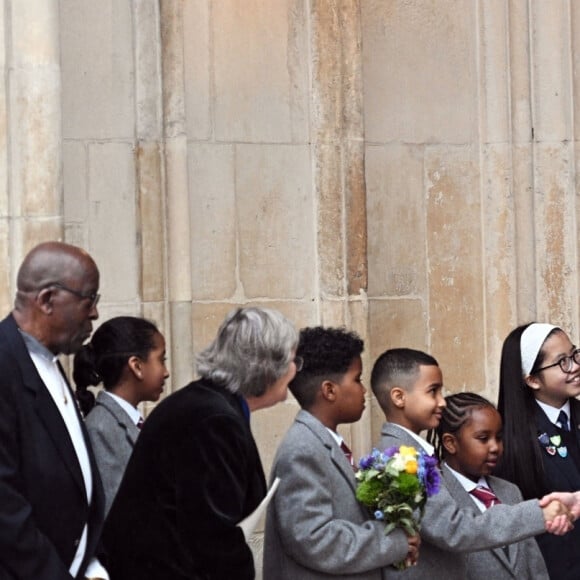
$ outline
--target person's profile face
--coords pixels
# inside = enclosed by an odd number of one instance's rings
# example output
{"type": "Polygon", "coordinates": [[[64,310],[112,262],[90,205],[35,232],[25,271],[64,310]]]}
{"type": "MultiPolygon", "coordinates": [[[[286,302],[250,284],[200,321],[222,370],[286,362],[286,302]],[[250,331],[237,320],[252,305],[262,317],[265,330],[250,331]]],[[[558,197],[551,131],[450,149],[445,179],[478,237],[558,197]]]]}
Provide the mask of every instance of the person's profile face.
{"type": "Polygon", "coordinates": [[[440,367],[435,365],[420,365],[418,375],[413,384],[405,393],[404,410],[404,416],[408,423],[407,427],[414,432],[418,433],[424,430],[433,429],[438,426],[442,416],[442,410],[446,405],[443,393],[443,381],[440,367]]]}
{"type": "Polygon", "coordinates": [[[141,364],[142,377],[138,395],[139,401],[157,401],[160,397],[163,391],[165,381],[169,376],[169,372],[166,365],[166,346],[164,337],[160,333],[156,333],[153,338],[153,348],[148,354],[147,358],[141,364]]]}
{"type": "Polygon", "coordinates": [[[53,291],[51,320],[49,322],[51,326],[51,343],[49,347],[54,353],[71,354],[76,353],[92,333],[92,321],[98,319],[97,301],[96,296],[99,286],[99,272],[92,263],[83,268],[83,275],[72,275],[64,277],[60,287],[55,285],[53,291]]]}
{"type": "Polygon", "coordinates": [[[336,382],[337,387],[336,394],[336,407],[337,415],[335,418],[338,423],[352,423],[358,421],[362,415],[365,407],[365,397],[366,389],[362,382],[362,360],[360,356],[356,356],[352,361],[347,370],[336,382]]]}

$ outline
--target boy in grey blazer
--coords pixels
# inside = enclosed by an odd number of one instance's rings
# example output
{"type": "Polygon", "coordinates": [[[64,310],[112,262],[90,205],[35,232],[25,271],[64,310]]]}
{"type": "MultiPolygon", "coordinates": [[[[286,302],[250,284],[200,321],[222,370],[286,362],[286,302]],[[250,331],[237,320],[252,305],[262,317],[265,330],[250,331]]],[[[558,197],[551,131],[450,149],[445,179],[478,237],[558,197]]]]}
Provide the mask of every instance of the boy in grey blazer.
{"type": "Polygon", "coordinates": [[[408,558],[410,565],[417,560],[419,537],[408,537],[399,528],[388,535],[384,535],[384,524],[371,520],[368,512],[355,498],[356,484],[352,456],[336,431],[338,424],[356,422],[364,410],[366,388],[361,383],[363,342],[358,336],[341,329],[316,327],[302,330],[296,355],[304,359],[303,368],[288,386],[302,408],[279,447],[272,470],[272,478],[279,477],[282,481],[268,509],[266,523],[263,580],[320,580],[335,576],[348,580],[382,580],[382,567],[408,558]]]}
{"type": "MultiPolygon", "coordinates": [[[[482,513],[458,506],[449,492],[443,479],[439,493],[429,498],[427,502],[421,528],[422,543],[421,556],[417,566],[401,572],[389,571],[386,578],[444,578],[448,580],[463,580],[467,579],[466,552],[495,548],[542,533],[546,530],[561,533],[569,530],[571,526],[560,515],[566,515],[568,510],[558,503],[552,503],[541,509],[538,500],[531,500],[513,505],[498,504],[482,513]]],[[[422,448],[432,455],[433,447],[418,435],[422,431],[436,428],[441,420],[442,411],[446,404],[442,394],[443,383],[441,371],[436,360],[428,354],[411,349],[389,349],[377,359],[371,374],[371,387],[387,419],[383,426],[379,448],[384,449],[392,446],[409,445],[422,448]]]]}

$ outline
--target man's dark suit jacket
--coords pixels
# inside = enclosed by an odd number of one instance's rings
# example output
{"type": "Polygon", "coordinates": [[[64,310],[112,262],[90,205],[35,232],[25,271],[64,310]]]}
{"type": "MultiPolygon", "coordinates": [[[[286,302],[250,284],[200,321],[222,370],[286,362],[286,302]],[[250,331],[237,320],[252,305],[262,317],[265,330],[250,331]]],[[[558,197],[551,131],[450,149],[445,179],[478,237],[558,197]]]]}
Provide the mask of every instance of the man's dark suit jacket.
{"type": "MultiPolygon", "coordinates": [[[[81,421],[92,469],[93,485],[93,500],[89,506],[80,466],[64,421],[50,394],[38,374],[12,315],[0,322],[0,579],[70,580],[69,568],[77,549],[84,526],[88,522],[88,540],[85,558],[77,577],[81,578],[88,562],[95,552],[102,526],[104,507],[104,497],[94,458],[91,452],[88,436],[81,421]]],[[[71,403],[75,399],[70,392],[71,403]]]]}
{"type": "Polygon", "coordinates": [[[103,542],[110,557],[106,564],[113,580],[214,580],[221,579],[252,580],[255,574],[252,554],[237,523],[253,511],[265,495],[266,485],[263,470],[253,436],[238,397],[206,380],[199,380],[176,392],[159,404],[145,422],[106,522],[103,542]]]}

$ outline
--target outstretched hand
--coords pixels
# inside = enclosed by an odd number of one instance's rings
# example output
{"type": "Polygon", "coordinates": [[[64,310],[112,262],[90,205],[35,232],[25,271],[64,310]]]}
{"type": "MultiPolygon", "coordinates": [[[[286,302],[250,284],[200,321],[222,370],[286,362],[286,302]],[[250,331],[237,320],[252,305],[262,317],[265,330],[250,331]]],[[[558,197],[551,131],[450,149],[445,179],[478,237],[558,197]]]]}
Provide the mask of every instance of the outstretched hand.
{"type": "Polygon", "coordinates": [[[563,535],[573,529],[573,522],[577,517],[570,508],[569,506],[574,504],[573,498],[565,497],[561,498],[565,501],[561,501],[559,496],[563,492],[558,492],[546,496],[540,500],[540,506],[542,509],[545,521],[546,531],[555,535],[563,535]]]}
{"type": "Polygon", "coordinates": [[[556,500],[559,501],[568,508],[574,521],[580,517],[580,491],[576,492],[553,492],[543,497],[540,501],[540,507],[544,508],[549,505],[552,501],[556,500]]]}

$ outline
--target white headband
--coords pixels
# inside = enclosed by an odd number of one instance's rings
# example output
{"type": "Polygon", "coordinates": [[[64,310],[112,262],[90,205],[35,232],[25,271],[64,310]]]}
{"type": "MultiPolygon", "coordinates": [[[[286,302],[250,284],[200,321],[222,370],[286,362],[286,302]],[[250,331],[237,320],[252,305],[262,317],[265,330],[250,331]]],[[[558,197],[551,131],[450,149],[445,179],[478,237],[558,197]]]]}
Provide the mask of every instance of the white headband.
{"type": "Polygon", "coordinates": [[[546,323],[531,323],[524,331],[521,336],[520,343],[520,347],[522,363],[522,370],[524,377],[529,375],[545,340],[552,330],[559,328],[559,327],[546,323]]]}

